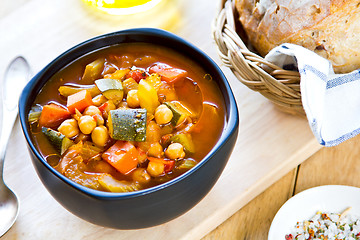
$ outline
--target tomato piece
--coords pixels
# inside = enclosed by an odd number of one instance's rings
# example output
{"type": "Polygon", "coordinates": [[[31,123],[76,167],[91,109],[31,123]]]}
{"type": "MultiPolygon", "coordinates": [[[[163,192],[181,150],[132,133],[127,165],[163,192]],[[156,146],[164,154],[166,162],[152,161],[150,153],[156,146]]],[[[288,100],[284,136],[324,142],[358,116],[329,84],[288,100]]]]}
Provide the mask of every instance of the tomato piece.
{"type": "Polygon", "coordinates": [[[138,69],[134,69],[136,70],[132,70],[126,74],[126,78],[130,78],[134,79],[137,83],[139,83],[141,79],[145,79],[147,76],[146,72],[138,69]]]}
{"type": "Polygon", "coordinates": [[[166,162],[164,172],[165,170],[165,173],[172,171],[173,167],[174,169],[175,164],[175,160],[165,160],[166,162]]]}
{"type": "Polygon", "coordinates": [[[99,105],[99,109],[103,115],[106,113],[106,109],[109,104],[110,103],[107,102],[103,103],[100,107],[99,105]]]}
{"type": "Polygon", "coordinates": [[[169,83],[174,83],[179,80],[182,79],[187,76],[187,71],[180,69],[172,67],[170,65],[162,63],[158,63],[150,67],[149,72],[152,73],[156,73],[158,74],[163,78],[161,79],[169,83]]]}

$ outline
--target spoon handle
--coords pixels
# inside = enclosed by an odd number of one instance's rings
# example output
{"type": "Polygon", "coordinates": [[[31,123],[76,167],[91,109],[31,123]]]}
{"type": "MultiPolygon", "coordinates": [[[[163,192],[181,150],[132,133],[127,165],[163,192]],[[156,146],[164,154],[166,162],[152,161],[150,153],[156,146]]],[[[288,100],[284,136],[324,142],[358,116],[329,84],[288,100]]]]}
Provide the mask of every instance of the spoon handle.
{"type": "Polygon", "coordinates": [[[11,134],[12,129],[16,119],[18,112],[18,103],[20,94],[28,79],[30,75],[30,67],[26,60],[22,57],[17,57],[10,63],[6,71],[3,83],[2,96],[2,120],[1,125],[0,148],[0,179],[4,178],[3,177],[3,171],[4,161],[6,153],[7,144],[11,134]]]}

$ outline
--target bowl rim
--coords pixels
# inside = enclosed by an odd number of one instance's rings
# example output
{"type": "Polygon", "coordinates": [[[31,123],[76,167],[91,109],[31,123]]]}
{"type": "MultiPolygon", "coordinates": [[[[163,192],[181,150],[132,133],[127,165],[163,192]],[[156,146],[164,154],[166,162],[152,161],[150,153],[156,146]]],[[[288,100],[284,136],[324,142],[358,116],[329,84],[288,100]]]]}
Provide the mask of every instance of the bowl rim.
{"type": "MultiPolygon", "coordinates": [[[[218,65],[206,54],[194,45],[174,34],[164,30],[155,28],[133,28],[104,34],[91,38],[76,45],[67,50],[58,56],[48,64],[33,77],[25,87],[19,99],[19,113],[21,126],[26,140],[28,144],[28,149],[36,156],[37,160],[45,166],[51,173],[68,185],[77,190],[90,196],[101,199],[102,198],[114,199],[119,198],[132,198],[137,197],[161,190],[177,183],[188,177],[208,162],[215,153],[224,145],[225,145],[233,134],[237,133],[239,126],[239,114],[236,102],[232,90],[226,77],[218,65]],[[150,35],[167,38],[192,50],[197,55],[197,58],[201,58],[206,61],[209,66],[219,75],[224,87],[223,96],[225,103],[226,111],[225,125],[218,141],[203,159],[191,169],[179,176],[166,182],[153,187],[131,192],[122,193],[106,192],[93,189],[86,187],[71,180],[66,177],[49,165],[32,142],[28,126],[26,108],[27,101],[31,94],[44,76],[54,64],[65,59],[66,63],[63,67],[75,60],[84,55],[84,54],[73,56],[74,52],[87,47],[106,38],[119,36],[123,35],[146,36],[150,35]],[[229,99],[228,104],[226,104],[226,97],[229,99]],[[72,56],[70,61],[66,59],[72,56]],[[224,96],[225,91],[228,96],[224,96]]],[[[98,50],[102,48],[112,46],[108,44],[90,51],[88,50],[85,54],[98,50]]],[[[190,56],[172,48],[174,50],[190,58],[190,56]]],[[[204,68],[203,64],[199,64],[204,68]]],[[[122,45],[122,42],[117,43],[122,45]]],[[[46,78],[49,79],[52,75],[46,78]]]]}

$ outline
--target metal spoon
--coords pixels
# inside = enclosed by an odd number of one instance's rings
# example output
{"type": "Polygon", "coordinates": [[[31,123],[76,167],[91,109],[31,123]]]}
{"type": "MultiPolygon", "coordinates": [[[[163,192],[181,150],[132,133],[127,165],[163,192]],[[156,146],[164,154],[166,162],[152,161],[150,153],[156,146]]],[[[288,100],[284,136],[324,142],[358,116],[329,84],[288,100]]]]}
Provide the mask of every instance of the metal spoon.
{"type": "Polygon", "coordinates": [[[17,57],[11,62],[6,71],[3,83],[2,96],[2,118],[1,127],[0,150],[0,237],[8,231],[14,223],[17,217],[19,209],[19,202],[17,197],[7,186],[4,182],[3,175],[4,159],[5,159],[7,144],[18,113],[18,103],[20,94],[30,75],[30,67],[26,60],[22,57],[17,57]]]}

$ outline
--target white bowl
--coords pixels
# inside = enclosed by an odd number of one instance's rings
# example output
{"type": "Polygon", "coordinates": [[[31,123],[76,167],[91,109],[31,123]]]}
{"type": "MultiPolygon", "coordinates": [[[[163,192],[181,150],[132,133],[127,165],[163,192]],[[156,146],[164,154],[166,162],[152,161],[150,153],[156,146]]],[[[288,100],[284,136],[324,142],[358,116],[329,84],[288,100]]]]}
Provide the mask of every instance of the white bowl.
{"type": "Polygon", "coordinates": [[[284,240],[286,234],[289,234],[297,222],[308,220],[315,215],[317,211],[337,213],[340,213],[349,207],[352,207],[349,214],[353,215],[360,216],[360,188],[348,186],[334,185],[325,185],[327,186],[314,187],[297,194],[286,202],[279,210],[275,216],[270,227],[268,236],[268,240],[284,240]]]}

